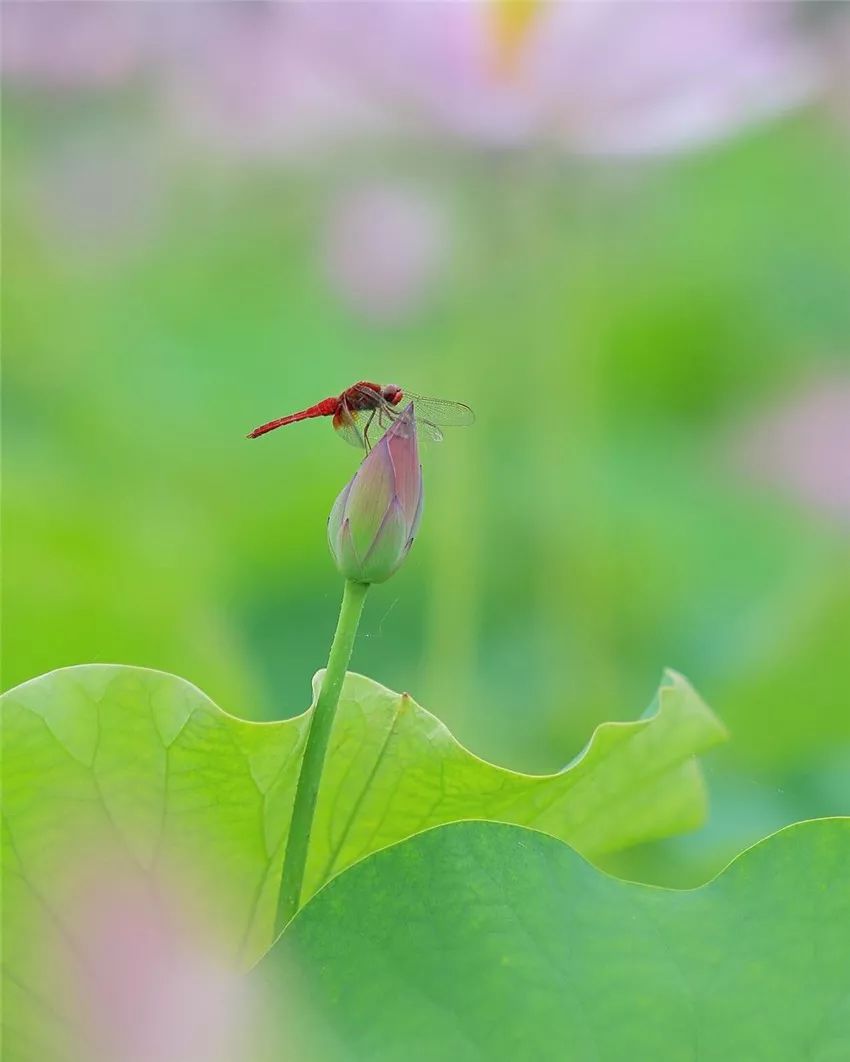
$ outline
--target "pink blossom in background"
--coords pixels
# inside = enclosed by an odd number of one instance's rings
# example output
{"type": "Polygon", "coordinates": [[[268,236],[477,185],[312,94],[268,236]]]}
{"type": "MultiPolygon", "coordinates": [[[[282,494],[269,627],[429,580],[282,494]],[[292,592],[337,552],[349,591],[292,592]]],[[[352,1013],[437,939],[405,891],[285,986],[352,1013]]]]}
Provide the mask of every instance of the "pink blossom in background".
{"type": "Polygon", "coordinates": [[[167,40],[168,62],[159,86],[166,115],[191,142],[235,156],[304,158],[309,163],[318,149],[362,135],[382,125],[381,115],[352,83],[348,67],[337,68],[331,58],[314,52],[304,34],[301,17],[295,17],[302,4],[246,2],[176,6],[169,14],[167,40]]]}
{"type": "Polygon", "coordinates": [[[450,247],[447,220],[434,197],[412,185],[387,182],[368,182],[342,193],[332,205],[327,216],[322,244],[322,267],[331,288],[340,300],[355,313],[377,322],[389,322],[413,313],[426,303],[447,263],[450,247]]]}
{"type": "Polygon", "coordinates": [[[850,376],[837,376],[818,379],[779,404],[761,413],[735,435],[731,454],[735,466],[760,483],[780,489],[803,506],[831,517],[850,521],[850,376]]]}
{"type": "Polygon", "coordinates": [[[120,85],[145,68],[151,57],[155,36],[151,13],[144,4],[69,0],[50,2],[34,0],[8,0],[2,4],[2,43],[0,47],[0,65],[5,81],[25,87],[62,91],[70,88],[109,89],[120,85]]]}
{"type": "Polygon", "coordinates": [[[778,114],[808,98],[816,82],[814,63],[792,23],[792,5],[742,2],[660,2],[528,3],[521,18],[505,2],[442,4],[397,3],[385,0],[361,4],[329,3],[296,6],[305,36],[330,68],[348,72],[353,89],[383,103],[406,128],[446,134],[485,145],[512,147],[542,141],[581,153],[653,153],[686,148],[733,133],[752,122],[778,114]]]}
{"type": "Polygon", "coordinates": [[[9,3],[4,8],[3,66],[7,77],[26,84],[112,87],[143,67],[159,66],[155,82],[163,113],[187,136],[224,150],[292,154],[389,134],[441,136],[475,145],[507,148],[546,143],[577,153],[650,153],[680,150],[730,135],[752,123],[781,113],[809,98],[818,80],[818,67],[795,20],[795,5],[737,0],[674,3],[612,0],[571,3],[495,0],[473,3],[423,3],[387,0],[361,2],[144,4],[105,1],[100,3],[9,3]]]}

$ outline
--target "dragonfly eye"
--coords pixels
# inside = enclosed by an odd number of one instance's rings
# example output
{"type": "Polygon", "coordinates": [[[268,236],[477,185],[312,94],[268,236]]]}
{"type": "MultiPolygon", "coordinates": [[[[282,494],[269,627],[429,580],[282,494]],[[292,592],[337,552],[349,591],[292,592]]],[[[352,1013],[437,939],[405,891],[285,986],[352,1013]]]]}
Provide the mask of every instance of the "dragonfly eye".
{"type": "Polygon", "coordinates": [[[403,392],[402,389],[395,385],[388,385],[383,388],[383,396],[386,401],[393,405],[397,405],[401,400],[403,396],[403,392]]]}

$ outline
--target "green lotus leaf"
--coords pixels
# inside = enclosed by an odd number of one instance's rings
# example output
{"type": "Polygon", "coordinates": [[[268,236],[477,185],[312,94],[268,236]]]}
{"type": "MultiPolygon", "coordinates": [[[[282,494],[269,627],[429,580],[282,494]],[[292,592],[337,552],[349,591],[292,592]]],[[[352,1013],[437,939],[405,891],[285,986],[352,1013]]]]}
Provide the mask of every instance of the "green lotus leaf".
{"type": "MultiPolygon", "coordinates": [[[[276,723],[247,722],[226,714],[191,684],[172,675],[135,667],[90,665],[56,671],[15,688],[2,697],[4,757],[4,890],[8,1018],[27,1026],[27,1013],[41,1013],[51,990],[43,968],[50,947],[67,945],[63,916],[69,890],[106,850],[119,851],[137,868],[158,877],[177,875],[191,894],[193,915],[205,926],[216,926],[217,947],[244,966],[254,962],[272,942],[284,846],[309,713],[276,723]],[[51,925],[56,939],[33,947],[51,925]]],[[[347,676],[332,737],[309,856],[304,898],[362,857],[433,826],[463,819],[485,819],[534,826],[570,843],[589,856],[697,826],[705,814],[705,790],[694,755],[722,738],[724,730],[682,677],[668,671],[651,710],[638,721],[600,725],[584,752],[558,775],[527,776],[486,763],[461,747],[443,725],[405,694],[397,694],[359,675],[347,676]]]]}
{"type": "Polygon", "coordinates": [[[315,1049],[304,1057],[420,1062],[531,1059],[564,1062],[622,1062],[626,1059],[774,1062],[843,1060],[850,1055],[850,818],[809,821],[786,828],[745,852],[712,882],[693,891],[673,891],[621,881],[598,871],[562,842],[534,831],[495,823],[459,823],[435,829],[366,859],[324,888],[295,918],[255,974],[273,986],[281,969],[289,975],[283,990],[291,995],[296,976],[301,995],[315,1011],[315,1049]]]}

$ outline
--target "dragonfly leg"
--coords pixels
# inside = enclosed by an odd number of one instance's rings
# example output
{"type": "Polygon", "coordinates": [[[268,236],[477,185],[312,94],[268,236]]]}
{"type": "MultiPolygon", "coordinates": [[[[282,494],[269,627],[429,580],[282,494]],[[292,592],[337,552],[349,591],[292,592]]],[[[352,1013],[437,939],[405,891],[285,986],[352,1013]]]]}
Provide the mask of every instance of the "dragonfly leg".
{"type": "Polygon", "coordinates": [[[368,434],[370,428],[375,417],[375,410],[373,409],[370,414],[367,422],[363,430],[363,436],[366,452],[368,454],[372,447],[368,434]]]}

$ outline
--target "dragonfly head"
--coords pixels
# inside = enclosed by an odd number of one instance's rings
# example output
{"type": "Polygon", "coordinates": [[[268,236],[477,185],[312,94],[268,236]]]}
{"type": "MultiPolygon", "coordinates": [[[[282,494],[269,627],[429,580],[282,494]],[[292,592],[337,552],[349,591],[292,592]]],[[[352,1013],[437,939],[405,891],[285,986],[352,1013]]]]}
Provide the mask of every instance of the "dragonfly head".
{"type": "Polygon", "coordinates": [[[396,385],[384,385],[381,390],[381,395],[386,401],[392,405],[397,405],[403,399],[403,392],[401,388],[396,385]]]}

